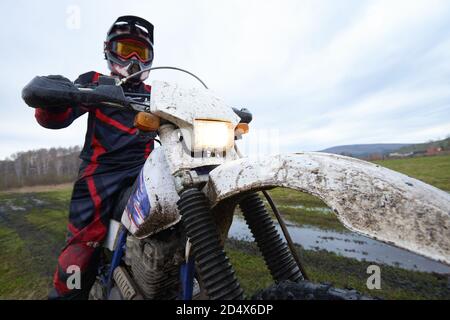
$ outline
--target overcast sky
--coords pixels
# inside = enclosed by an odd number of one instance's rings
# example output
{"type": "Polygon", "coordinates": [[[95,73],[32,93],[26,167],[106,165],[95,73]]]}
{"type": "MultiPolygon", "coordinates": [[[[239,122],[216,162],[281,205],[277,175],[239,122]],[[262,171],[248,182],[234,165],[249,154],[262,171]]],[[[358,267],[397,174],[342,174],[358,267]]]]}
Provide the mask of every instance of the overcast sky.
{"type": "MultiPolygon", "coordinates": [[[[42,129],[35,121],[32,109],[26,106],[20,97],[22,87],[36,75],[61,74],[73,80],[81,73],[92,70],[107,73],[107,68],[101,51],[106,32],[117,16],[128,14],[139,15],[155,24],[155,66],[168,65],[186,68],[199,76],[230,105],[249,108],[254,114],[253,132],[261,132],[266,129],[279,136],[280,151],[313,151],[340,144],[418,142],[447,137],[450,132],[450,1],[415,0],[403,1],[318,1],[248,1],[131,1],[37,1],[1,0],[0,5],[3,26],[0,30],[1,47],[0,106],[0,159],[18,151],[47,147],[81,145],[84,140],[87,116],[80,118],[68,128],[61,130],[42,129]]],[[[187,85],[198,86],[194,81],[167,71],[154,71],[148,81],[155,79],[181,82],[187,85]]]]}

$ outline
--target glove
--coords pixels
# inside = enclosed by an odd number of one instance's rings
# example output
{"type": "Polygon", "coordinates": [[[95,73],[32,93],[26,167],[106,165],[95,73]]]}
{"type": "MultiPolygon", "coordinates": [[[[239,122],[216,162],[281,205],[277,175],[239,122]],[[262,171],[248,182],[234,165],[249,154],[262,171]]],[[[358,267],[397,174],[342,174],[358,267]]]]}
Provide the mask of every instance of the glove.
{"type": "Polygon", "coordinates": [[[22,97],[26,104],[34,108],[52,109],[53,110],[60,109],[65,110],[72,105],[77,104],[77,100],[79,91],[73,83],[68,79],[59,75],[52,75],[48,76],[39,76],[35,78],[22,89],[22,97]]]}

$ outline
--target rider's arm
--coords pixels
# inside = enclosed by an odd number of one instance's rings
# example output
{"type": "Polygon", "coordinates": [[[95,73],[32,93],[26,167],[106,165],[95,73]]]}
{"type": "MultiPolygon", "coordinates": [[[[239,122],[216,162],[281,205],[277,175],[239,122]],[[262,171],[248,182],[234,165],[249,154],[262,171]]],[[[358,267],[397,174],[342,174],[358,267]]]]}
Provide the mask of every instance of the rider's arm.
{"type": "Polygon", "coordinates": [[[35,117],[38,123],[42,126],[46,128],[53,129],[59,129],[67,127],[77,118],[87,112],[87,109],[83,107],[73,107],[69,106],[65,109],[60,109],[62,108],[54,109],[36,108],[35,113],[35,117]]]}

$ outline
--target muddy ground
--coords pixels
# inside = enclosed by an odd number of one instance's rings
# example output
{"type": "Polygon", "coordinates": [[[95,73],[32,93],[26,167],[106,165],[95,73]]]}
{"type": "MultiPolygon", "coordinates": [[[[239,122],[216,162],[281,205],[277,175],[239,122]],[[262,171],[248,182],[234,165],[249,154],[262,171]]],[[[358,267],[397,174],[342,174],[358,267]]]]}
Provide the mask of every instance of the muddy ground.
{"type": "MultiPolygon", "coordinates": [[[[24,193],[0,193],[0,299],[46,299],[58,254],[64,243],[66,232],[66,223],[71,189],[62,188],[55,191],[24,193]]],[[[388,266],[382,266],[382,291],[369,291],[366,286],[367,268],[371,263],[343,257],[326,251],[305,250],[298,246],[299,252],[311,279],[318,282],[328,282],[342,288],[351,287],[367,294],[388,299],[450,299],[450,283],[447,275],[410,271],[388,266]]],[[[271,283],[271,278],[255,244],[242,241],[229,240],[226,244],[226,249],[248,296],[271,283]]]]}

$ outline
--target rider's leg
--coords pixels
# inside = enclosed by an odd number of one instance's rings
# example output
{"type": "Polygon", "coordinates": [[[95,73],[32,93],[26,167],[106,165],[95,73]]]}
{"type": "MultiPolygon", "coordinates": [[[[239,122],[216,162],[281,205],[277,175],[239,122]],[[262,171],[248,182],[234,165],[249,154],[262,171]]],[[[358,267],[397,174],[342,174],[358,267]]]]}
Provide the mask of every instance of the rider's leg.
{"type": "Polygon", "coordinates": [[[53,282],[54,290],[48,298],[79,299],[87,299],[90,289],[95,281],[102,243],[106,236],[112,207],[116,195],[124,185],[129,184],[138,173],[140,167],[127,168],[84,163],[80,169],[81,174],[74,186],[70,208],[68,231],[69,231],[67,242],[58,259],[58,263],[53,282]],[[70,288],[70,283],[74,284],[73,277],[73,270],[80,270],[80,288],[70,288]]]}

